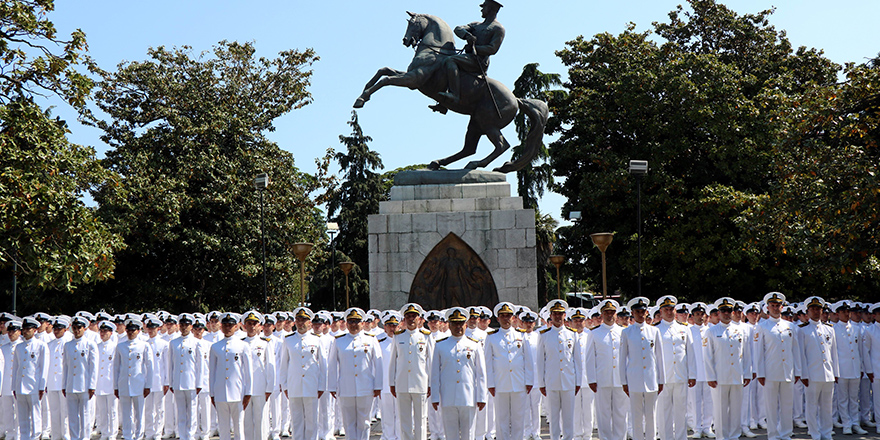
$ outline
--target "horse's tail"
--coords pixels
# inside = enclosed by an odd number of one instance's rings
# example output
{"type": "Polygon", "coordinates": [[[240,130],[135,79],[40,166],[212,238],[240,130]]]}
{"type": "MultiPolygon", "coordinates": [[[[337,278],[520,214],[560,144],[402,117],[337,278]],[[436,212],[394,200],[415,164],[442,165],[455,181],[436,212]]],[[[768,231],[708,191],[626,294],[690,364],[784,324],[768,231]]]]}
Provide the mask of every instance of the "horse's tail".
{"type": "Polygon", "coordinates": [[[524,112],[531,124],[530,128],[525,141],[521,156],[514,162],[508,162],[494,170],[504,173],[520,170],[530,165],[537,155],[542,144],[542,139],[549,115],[549,109],[547,104],[543,101],[535,99],[517,99],[520,112],[524,112]]]}

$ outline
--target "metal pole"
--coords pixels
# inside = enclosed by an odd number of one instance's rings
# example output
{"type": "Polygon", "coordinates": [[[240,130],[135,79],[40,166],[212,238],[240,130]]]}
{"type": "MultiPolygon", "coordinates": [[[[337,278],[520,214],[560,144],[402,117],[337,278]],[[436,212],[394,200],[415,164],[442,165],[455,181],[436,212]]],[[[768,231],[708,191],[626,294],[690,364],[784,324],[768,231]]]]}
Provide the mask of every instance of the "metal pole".
{"type": "Polygon", "coordinates": [[[642,239],[641,228],[642,230],[641,211],[641,187],[642,175],[636,175],[637,184],[638,200],[637,217],[638,215],[638,283],[637,288],[638,296],[641,296],[642,274],[642,267],[641,269],[642,258],[641,243],[642,239]]]}
{"type": "Polygon", "coordinates": [[[13,271],[13,283],[12,288],[13,286],[12,301],[12,314],[17,316],[17,255],[17,249],[12,256],[14,256],[13,260],[14,264],[13,271]]]}
{"type": "Polygon", "coordinates": [[[556,265],[557,279],[557,297],[558,299],[562,299],[561,292],[560,271],[560,265],[556,265]]]}
{"type": "Polygon", "coordinates": [[[266,250],[265,233],[264,224],[263,201],[263,190],[260,190],[260,209],[261,231],[262,253],[262,266],[264,301],[264,312],[269,313],[267,285],[266,260],[266,250]]]}
{"type": "Polygon", "coordinates": [[[333,301],[331,310],[336,310],[337,304],[336,305],[335,284],[335,271],[336,267],[335,262],[335,233],[331,232],[331,279],[332,301],[333,301]]]}
{"type": "Polygon", "coordinates": [[[601,252],[602,258],[602,271],[603,293],[603,300],[607,299],[607,288],[606,267],[606,263],[605,252],[603,251],[601,252]]]}

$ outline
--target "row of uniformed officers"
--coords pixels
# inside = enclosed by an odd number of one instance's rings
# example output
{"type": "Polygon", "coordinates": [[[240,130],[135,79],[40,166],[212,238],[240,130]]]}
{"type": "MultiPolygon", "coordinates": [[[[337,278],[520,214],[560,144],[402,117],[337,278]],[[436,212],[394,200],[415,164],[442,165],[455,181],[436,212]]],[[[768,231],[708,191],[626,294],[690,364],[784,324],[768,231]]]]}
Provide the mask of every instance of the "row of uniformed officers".
{"type": "Polygon", "coordinates": [[[880,364],[880,303],[865,307],[877,323],[850,321],[852,303],[843,300],[828,307],[821,298],[811,297],[799,306],[786,305],[784,295],[773,291],[760,304],[746,305],[726,297],[709,304],[679,305],[673,296],[661,297],[652,308],[647,298],[634,298],[624,307],[608,299],[593,309],[569,308],[563,300],[553,300],[539,313],[508,303],[499,303],[493,312],[482,306],[425,312],[418,304],[407,304],[399,311],[367,313],[357,308],[334,314],[301,308],[264,316],[257,312],[174,316],[167,313],[117,316],[82,312],[73,317],[39,314],[19,320],[7,314],[0,316],[0,351],[3,361],[0,395],[0,435],[8,439],[88,439],[95,429],[102,439],[116,438],[119,423],[125,440],[169,438],[202,439],[216,432],[223,439],[267,440],[289,435],[296,439],[326,440],[343,431],[348,439],[368,440],[371,422],[381,412],[383,439],[426,439],[429,427],[433,440],[539,438],[541,407],[546,414],[552,439],[590,438],[595,420],[599,439],[684,440],[690,427],[695,436],[732,440],[766,425],[769,440],[790,439],[794,424],[805,419],[812,439],[830,440],[834,422],[846,433],[865,433],[860,425],[875,426],[863,413],[864,406],[880,409],[871,399],[880,395],[873,379],[873,367],[880,364]],[[492,314],[501,328],[487,329],[492,314]],[[796,310],[807,318],[798,326],[796,310]],[[798,421],[797,399],[804,403],[798,421]],[[867,382],[868,397],[859,394],[867,382]]]}

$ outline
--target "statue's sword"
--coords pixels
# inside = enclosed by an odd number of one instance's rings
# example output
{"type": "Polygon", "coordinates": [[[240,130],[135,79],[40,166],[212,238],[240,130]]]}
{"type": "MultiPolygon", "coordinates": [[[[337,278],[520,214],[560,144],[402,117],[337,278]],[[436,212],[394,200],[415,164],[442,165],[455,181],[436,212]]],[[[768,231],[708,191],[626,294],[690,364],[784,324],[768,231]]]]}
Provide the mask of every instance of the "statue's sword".
{"type": "Polygon", "coordinates": [[[486,85],[499,119],[502,119],[502,116],[493,92],[488,82],[488,77],[486,73],[485,69],[482,65],[480,58],[476,51],[475,45],[471,45],[473,53],[477,60],[477,64],[479,65],[482,76],[486,85]]]}

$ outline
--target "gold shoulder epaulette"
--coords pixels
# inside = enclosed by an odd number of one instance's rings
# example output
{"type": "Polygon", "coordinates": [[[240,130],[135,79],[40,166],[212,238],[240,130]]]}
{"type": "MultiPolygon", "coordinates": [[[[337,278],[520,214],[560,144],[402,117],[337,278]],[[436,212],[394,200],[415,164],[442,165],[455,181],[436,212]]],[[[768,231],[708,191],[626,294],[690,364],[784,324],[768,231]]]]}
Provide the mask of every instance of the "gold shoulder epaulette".
{"type": "Polygon", "coordinates": [[[420,329],[420,332],[425,335],[431,335],[431,331],[426,329],[420,329]]]}
{"type": "Polygon", "coordinates": [[[297,334],[297,332],[293,332],[284,336],[286,337],[284,338],[293,336],[296,334],[297,334]]]}
{"type": "Polygon", "coordinates": [[[543,334],[550,331],[552,328],[553,327],[548,327],[540,331],[541,334],[543,334]]]}
{"type": "Polygon", "coordinates": [[[571,327],[565,326],[565,328],[572,332],[577,333],[577,330],[571,327]]]}
{"type": "Polygon", "coordinates": [[[807,322],[805,322],[803,323],[798,324],[799,327],[804,327],[810,324],[807,322]]]}
{"type": "Polygon", "coordinates": [[[441,338],[435,341],[435,343],[437,343],[445,340],[449,338],[448,337],[445,337],[441,338]]]}
{"type": "Polygon", "coordinates": [[[394,335],[399,335],[405,332],[405,330],[403,329],[402,329],[395,331],[394,335]]]}
{"type": "Polygon", "coordinates": [[[518,328],[515,330],[521,333],[526,333],[526,330],[519,328],[518,328]]]}
{"type": "Polygon", "coordinates": [[[474,342],[478,343],[480,342],[479,340],[472,337],[470,336],[468,336],[466,337],[474,342]]]}
{"type": "Polygon", "coordinates": [[[349,334],[350,333],[345,333],[335,336],[336,340],[337,339],[349,334]]]}
{"type": "Polygon", "coordinates": [[[488,329],[487,334],[494,334],[498,332],[499,330],[500,329],[496,329],[494,328],[489,330],[488,329]]]}
{"type": "Polygon", "coordinates": [[[270,342],[271,340],[270,338],[266,337],[261,337],[259,338],[263,340],[263,341],[270,342]]]}
{"type": "Polygon", "coordinates": [[[383,342],[387,338],[383,335],[384,336],[378,337],[377,338],[379,342],[383,342]]]}

